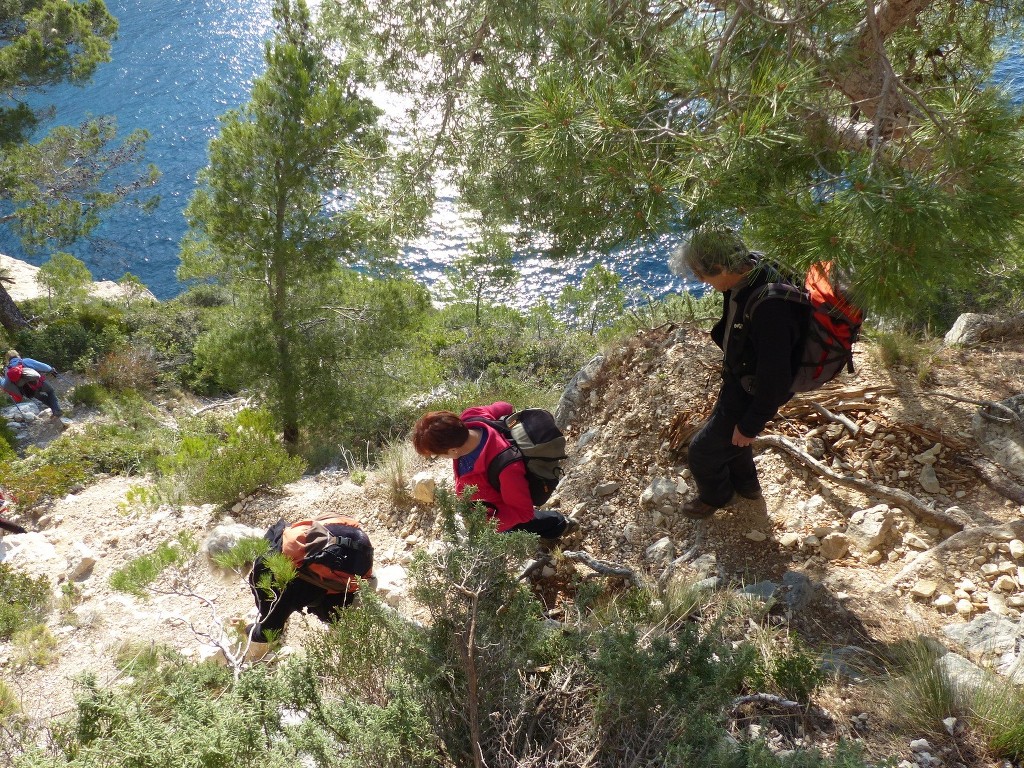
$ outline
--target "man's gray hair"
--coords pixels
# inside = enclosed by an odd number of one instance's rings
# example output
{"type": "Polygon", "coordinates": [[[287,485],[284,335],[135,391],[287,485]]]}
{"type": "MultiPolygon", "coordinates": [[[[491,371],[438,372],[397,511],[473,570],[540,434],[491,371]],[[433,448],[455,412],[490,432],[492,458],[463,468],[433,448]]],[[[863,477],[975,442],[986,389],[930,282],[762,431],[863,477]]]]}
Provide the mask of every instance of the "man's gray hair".
{"type": "Polygon", "coordinates": [[[741,238],[733,232],[723,229],[701,229],[694,232],[678,246],[674,249],[669,259],[669,268],[672,273],[684,276],[691,273],[698,277],[719,275],[724,272],[743,273],[749,270],[751,266],[750,253],[741,238]]]}

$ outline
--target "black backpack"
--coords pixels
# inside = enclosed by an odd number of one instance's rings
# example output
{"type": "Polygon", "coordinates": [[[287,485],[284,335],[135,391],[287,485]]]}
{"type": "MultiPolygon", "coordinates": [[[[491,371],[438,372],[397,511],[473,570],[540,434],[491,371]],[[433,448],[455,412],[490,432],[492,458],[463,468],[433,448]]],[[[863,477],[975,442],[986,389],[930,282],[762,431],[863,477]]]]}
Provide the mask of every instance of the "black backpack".
{"type": "Polygon", "coordinates": [[[296,566],[298,578],[332,592],[355,592],[358,588],[356,577],[368,579],[372,573],[374,551],[369,539],[357,521],[342,515],[328,514],[313,520],[303,520],[290,525],[281,520],[269,529],[265,536],[277,550],[289,557],[296,566]]]}
{"type": "Polygon", "coordinates": [[[509,446],[498,454],[488,466],[488,479],[493,488],[500,492],[500,473],[511,463],[522,460],[525,464],[526,476],[534,506],[541,506],[550,498],[563,474],[562,464],[567,457],[565,437],[555,422],[554,416],[547,410],[536,408],[528,408],[499,419],[490,419],[480,416],[466,418],[465,423],[484,423],[498,431],[508,442],[509,446]]]}
{"type": "Polygon", "coordinates": [[[749,298],[743,312],[743,327],[749,329],[753,312],[763,301],[775,298],[794,302],[809,307],[809,318],[802,342],[800,358],[790,390],[795,393],[811,391],[830,381],[844,369],[849,373],[854,373],[852,346],[859,338],[864,316],[863,310],[852,301],[846,280],[839,274],[831,262],[820,262],[811,266],[802,286],[787,282],[772,282],[749,298]]]}

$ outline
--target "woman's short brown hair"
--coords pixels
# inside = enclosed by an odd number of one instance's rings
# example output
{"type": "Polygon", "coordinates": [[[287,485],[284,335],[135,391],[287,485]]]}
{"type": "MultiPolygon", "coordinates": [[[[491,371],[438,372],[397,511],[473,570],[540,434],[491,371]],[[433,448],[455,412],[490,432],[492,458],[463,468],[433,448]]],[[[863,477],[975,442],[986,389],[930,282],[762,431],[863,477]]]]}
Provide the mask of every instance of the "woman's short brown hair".
{"type": "Polygon", "coordinates": [[[412,435],[412,441],[414,448],[421,456],[431,456],[443,453],[453,448],[463,446],[469,437],[469,430],[457,414],[449,411],[433,411],[426,414],[416,421],[412,435]]]}

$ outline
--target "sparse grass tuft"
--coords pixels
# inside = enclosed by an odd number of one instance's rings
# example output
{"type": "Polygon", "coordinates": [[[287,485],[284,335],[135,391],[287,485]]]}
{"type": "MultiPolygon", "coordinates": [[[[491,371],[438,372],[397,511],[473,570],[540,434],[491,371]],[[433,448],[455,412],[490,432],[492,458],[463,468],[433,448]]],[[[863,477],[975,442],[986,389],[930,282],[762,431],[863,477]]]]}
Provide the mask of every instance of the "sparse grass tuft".
{"type": "Polygon", "coordinates": [[[932,734],[941,737],[945,732],[944,719],[951,717],[965,718],[970,712],[969,693],[960,689],[939,664],[940,653],[923,638],[898,643],[891,652],[887,676],[879,680],[879,693],[893,725],[903,732],[932,734]]]}

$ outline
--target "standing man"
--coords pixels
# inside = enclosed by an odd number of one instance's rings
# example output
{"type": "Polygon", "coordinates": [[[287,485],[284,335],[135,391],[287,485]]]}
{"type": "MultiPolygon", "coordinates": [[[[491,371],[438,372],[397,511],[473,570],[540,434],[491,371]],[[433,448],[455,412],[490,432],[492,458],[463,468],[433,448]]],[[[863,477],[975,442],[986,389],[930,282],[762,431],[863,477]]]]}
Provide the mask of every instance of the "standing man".
{"type": "Polygon", "coordinates": [[[722,384],[711,417],[691,441],[687,460],[697,487],[697,497],[684,504],[679,511],[690,519],[703,520],[731,502],[736,493],[748,499],[761,499],[761,489],[750,445],[779,408],[793,396],[790,389],[799,359],[801,339],[809,317],[805,306],[778,297],[759,302],[748,322],[743,321],[747,302],[768,284],[785,278],[758,253],[751,253],[737,235],[726,229],[703,229],[697,231],[671,254],[670,269],[677,274],[690,274],[723,294],[723,315],[711,331],[711,337],[723,351],[722,384]]]}
{"type": "Polygon", "coordinates": [[[17,404],[26,398],[38,400],[50,408],[54,417],[61,419],[63,413],[54,390],[46,380],[45,374],[57,375],[56,370],[48,364],[26,357],[21,357],[17,350],[11,349],[5,353],[5,363],[4,376],[0,380],[0,386],[17,404]]]}

